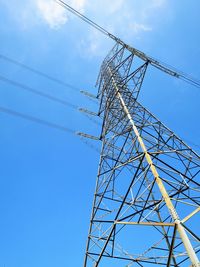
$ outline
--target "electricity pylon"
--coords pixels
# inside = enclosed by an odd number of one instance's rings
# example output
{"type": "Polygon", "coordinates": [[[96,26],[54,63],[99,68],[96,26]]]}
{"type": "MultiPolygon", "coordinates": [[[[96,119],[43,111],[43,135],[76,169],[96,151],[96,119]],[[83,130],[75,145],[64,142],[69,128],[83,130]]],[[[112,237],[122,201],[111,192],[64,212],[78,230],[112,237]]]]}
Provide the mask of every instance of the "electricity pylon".
{"type": "Polygon", "coordinates": [[[113,266],[117,267],[128,266],[152,266],[156,265],[167,266],[199,266],[198,254],[200,250],[200,239],[198,235],[200,231],[200,182],[200,157],[188,146],[159,120],[137,101],[149,62],[148,58],[142,58],[122,45],[117,44],[103,62],[98,80],[99,86],[98,96],[100,101],[99,115],[103,120],[101,136],[102,145],[95,192],[88,237],[84,267],[102,267],[113,266]]]}

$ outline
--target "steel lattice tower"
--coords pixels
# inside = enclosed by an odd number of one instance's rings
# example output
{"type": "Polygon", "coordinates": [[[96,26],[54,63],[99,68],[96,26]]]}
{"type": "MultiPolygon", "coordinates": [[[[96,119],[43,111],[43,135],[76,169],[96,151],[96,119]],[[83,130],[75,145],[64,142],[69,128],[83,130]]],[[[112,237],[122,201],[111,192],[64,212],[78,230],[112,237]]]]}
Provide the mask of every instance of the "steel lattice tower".
{"type": "Polygon", "coordinates": [[[199,222],[200,200],[200,185],[199,181],[200,171],[200,157],[168,128],[136,100],[140,91],[149,62],[140,58],[124,46],[117,44],[103,62],[99,77],[99,87],[98,96],[100,100],[99,116],[103,119],[101,136],[102,146],[93,205],[85,258],[84,267],[131,266],[152,266],[156,265],[167,266],[199,266],[198,254],[200,250],[200,246],[198,234],[200,230],[199,222]]]}

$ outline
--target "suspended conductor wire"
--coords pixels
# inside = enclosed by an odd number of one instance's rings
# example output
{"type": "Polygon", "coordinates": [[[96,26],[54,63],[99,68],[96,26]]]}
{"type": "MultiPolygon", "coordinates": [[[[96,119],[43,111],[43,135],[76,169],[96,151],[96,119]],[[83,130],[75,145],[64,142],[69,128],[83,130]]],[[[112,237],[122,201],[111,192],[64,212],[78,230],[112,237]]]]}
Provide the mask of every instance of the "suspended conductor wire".
{"type": "Polygon", "coordinates": [[[79,107],[69,102],[58,98],[43,92],[39,91],[38,90],[23,84],[12,80],[5,77],[1,75],[0,76],[0,80],[3,82],[11,84],[11,85],[16,87],[27,91],[40,96],[48,99],[49,100],[56,102],[63,105],[68,106],[74,109],[76,109],[79,107]]]}
{"type": "Polygon", "coordinates": [[[0,106],[0,112],[4,113],[17,117],[23,118],[23,119],[38,123],[52,128],[56,129],[73,134],[75,134],[75,131],[71,129],[64,126],[58,125],[58,124],[47,121],[33,116],[32,115],[28,115],[14,110],[3,107],[0,106]]]}
{"type": "MultiPolygon", "coordinates": [[[[50,122],[40,118],[30,115],[29,115],[16,111],[15,110],[0,106],[0,112],[3,113],[16,117],[24,119],[41,125],[45,126],[62,131],[63,132],[75,135],[77,137],[76,131],[64,126],[54,123],[50,122]]],[[[85,140],[85,138],[81,137],[80,136],[80,140],[96,152],[100,153],[100,150],[94,145],[90,142],[85,140]]]]}
{"type": "MultiPolygon", "coordinates": [[[[30,115],[25,114],[11,109],[0,106],[0,112],[3,113],[16,117],[20,118],[36,123],[52,128],[68,133],[72,134],[78,137],[78,136],[76,133],[76,131],[64,126],[54,123],[50,122],[40,118],[30,115]]],[[[95,151],[95,152],[100,153],[100,150],[92,143],[88,141],[84,138],[83,137],[79,137],[82,142],[95,151]]],[[[193,144],[194,145],[200,148],[200,146],[193,144]]]]}
{"type": "Polygon", "coordinates": [[[55,2],[69,11],[94,28],[121,45],[134,54],[143,60],[148,61],[151,65],[160,70],[172,76],[180,79],[196,87],[200,88],[200,81],[181,71],[177,70],[173,67],[167,67],[170,66],[165,63],[163,63],[156,59],[147,55],[141,51],[137,49],[132,47],[125,43],[120,39],[109,32],[107,30],[96,23],[67,4],[64,1],[60,0],[54,0],[55,2]]]}
{"type": "Polygon", "coordinates": [[[100,154],[101,153],[100,149],[99,149],[90,142],[85,139],[84,137],[80,137],[80,140],[93,150],[97,153],[100,154]]]}
{"type": "Polygon", "coordinates": [[[110,33],[102,27],[93,21],[91,20],[87,17],[76,10],[69,5],[64,2],[65,1],[59,0],[53,0],[57,3],[62,6],[69,11],[80,18],[84,21],[90,25],[95,28],[102,33],[106,35],[109,35],[110,33]]]}
{"type": "Polygon", "coordinates": [[[29,71],[45,78],[58,84],[71,89],[76,91],[80,91],[80,88],[78,88],[70,84],[63,81],[48,74],[36,69],[25,64],[16,60],[6,56],[2,54],[0,54],[0,59],[16,65],[21,67],[29,71]]]}

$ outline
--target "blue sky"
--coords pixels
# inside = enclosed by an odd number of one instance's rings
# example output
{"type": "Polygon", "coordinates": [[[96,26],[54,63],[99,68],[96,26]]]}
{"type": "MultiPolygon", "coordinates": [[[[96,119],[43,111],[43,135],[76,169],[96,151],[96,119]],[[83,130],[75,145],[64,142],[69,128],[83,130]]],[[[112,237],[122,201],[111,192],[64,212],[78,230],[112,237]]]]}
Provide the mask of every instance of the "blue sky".
{"type": "MultiPolygon", "coordinates": [[[[1,218],[0,223],[0,266],[11,267],[47,267],[82,266],[99,157],[96,152],[81,141],[77,136],[6,114],[0,113],[1,130],[0,135],[1,152],[0,207],[1,218]]],[[[14,0],[10,1],[0,0],[0,31],[1,37],[0,54],[14,59],[87,91],[96,94],[95,84],[101,62],[114,44],[90,27],[49,0],[14,0]]],[[[117,0],[113,1],[99,0],[73,0],[65,1],[131,45],[198,78],[200,77],[199,61],[200,57],[200,19],[199,15],[200,5],[199,0],[167,0],[117,0]]],[[[191,86],[150,68],[140,95],[140,101],[168,126],[198,151],[193,144],[200,145],[199,109],[200,89],[191,86]]],[[[76,110],[15,87],[0,80],[0,107],[8,108],[80,131],[98,135],[99,128],[76,110]]],[[[98,106],[85,98],[79,92],[55,83],[8,62],[0,58],[0,75],[72,103],[97,112],[98,106]]],[[[100,144],[94,141],[90,141],[98,148],[100,144]]]]}

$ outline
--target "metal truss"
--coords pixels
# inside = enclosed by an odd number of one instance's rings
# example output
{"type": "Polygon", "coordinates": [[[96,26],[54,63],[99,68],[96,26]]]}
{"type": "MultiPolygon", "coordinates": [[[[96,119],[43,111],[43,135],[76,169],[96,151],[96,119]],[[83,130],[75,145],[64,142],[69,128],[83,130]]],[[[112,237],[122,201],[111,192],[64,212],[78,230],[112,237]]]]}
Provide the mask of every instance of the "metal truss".
{"type": "Polygon", "coordinates": [[[117,44],[103,62],[98,80],[99,88],[98,96],[100,100],[99,116],[103,119],[101,136],[102,146],[91,218],[85,258],[84,267],[131,266],[152,266],[156,265],[167,266],[199,266],[198,256],[200,249],[200,240],[199,236],[200,228],[200,179],[200,157],[178,137],[137,101],[138,96],[148,65],[148,61],[143,61],[124,47],[117,44]]]}

